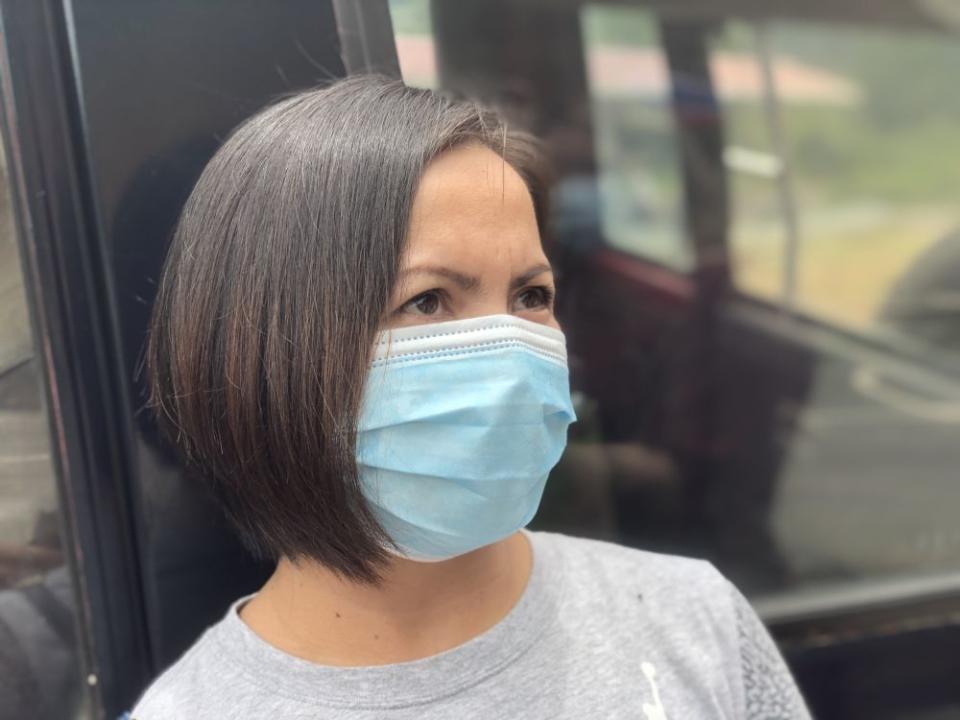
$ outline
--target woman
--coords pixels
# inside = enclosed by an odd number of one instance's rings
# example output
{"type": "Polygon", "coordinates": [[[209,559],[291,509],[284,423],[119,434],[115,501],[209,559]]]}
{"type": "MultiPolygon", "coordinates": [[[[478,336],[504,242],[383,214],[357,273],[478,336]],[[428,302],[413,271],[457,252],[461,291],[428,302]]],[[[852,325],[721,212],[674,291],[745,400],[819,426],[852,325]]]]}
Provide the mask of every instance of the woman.
{"type": "Polygon", "coordinates": [[[808,712],[773,642],[741,594],[708,562],[523,529],[537,509],[548,473],[560,458],[574,413],[570,400],[564,338],[553,312],[554,278],[541,245],[545,193],[533,139],[511,131],[490,111],[380,77],[366,75],[286,98],[247,121],[224,143],[204,171],[185,206],[159,288],[146,354],[152,405],[167,435],[202,473],[251,552],[276,560],[276,571],[259,592],[238,599],[144,694],[131,714],[137,720],[216,718],[807,718],[808,712]]]}

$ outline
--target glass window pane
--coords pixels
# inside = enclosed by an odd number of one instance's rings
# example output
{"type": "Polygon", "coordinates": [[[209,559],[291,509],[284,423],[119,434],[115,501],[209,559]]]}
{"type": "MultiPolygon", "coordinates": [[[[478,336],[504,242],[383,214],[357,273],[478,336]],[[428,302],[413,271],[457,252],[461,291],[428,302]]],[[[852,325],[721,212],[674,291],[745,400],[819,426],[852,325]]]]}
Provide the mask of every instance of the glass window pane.
{"type": "MultiPolygon", "coordinates": [[[[429,83],[500,104],[517,122],[543,137],[556,170],[553,222],[547,250],[559,272],[558,315],[567,336],[578,417],[565,456],[550,478],[537,526],[710,559],[755,597],[831,597],[860,583],[919,583],[918,577],[949,579],[960,566],[956,436],[960,423],[960,250],[960,95],[953,91],[953,68],[960,67],[957,35],[931,18],[907,28],[902,16],[864,6],[817,7],[818,22],[800,22],[812,13],[798,4],[684,3],[682,10],[636,3],[501,3],[494,21],[483,0],[419,1],[421,22],[406,26],[431,52],[429,83]],[[724,292],[727,269],[738,292],[724,292]]],[[[415,0],[392,0],[395,18],[415,0]]]]}
{"type": "Polygon", "coordinates": [[[751,26],[740,22],[730,22],[711,38],[710,66],[719,100],[722,105],[725,136],[724,162],[730,183],[731,225],[729,232],[732,274],[737,287],[753,295],[777,302],[783,301],[786,234],[784,215],[777,186],[782,168],[781,158],[771,138],[764,72],[756,47],[756,38],[751,26]]]}
{"type": "Polygon", "coordinates": [[[34,351],[14,227],[5,158],[0,147],[0,720],[19,718],[88,718],[74,628],[74,590],[58,519],[58,502],[45,409],[42,397],[39,359],[34,351]]]}
{"type": "Polygon", "coordinates": [[[599,177],[599,207],[604,241],[616,249],[655,260],[671,268],[683,271],[691,269],[692,257],[684,236],[680,166],[673,125],[670,81],[653,13],[635,8],[586,4],[581,11],[585,55],[589,84],[596,159],[599,177]]]}
{"type": "Polygon", "coordinates": [[[391,0],[390,7],[397,51],[403,78],[408,85],[427,88],[437,88],[437,75],[433,41],[431,31],[429,0],[391,0]]]}
{"type": "MultiPolygon", "coordinates": [[[[758,68],[765,62],[756,45],[756,31],[762,32],[772,75],[775,112],[762,119],[763,98],[754,101],[750,133],[759,139],[770,132],[770,122],[779,123],[784,142],[782,148],[768,147],[773,168],[784,170],[789,202],[796,207],[796,245],[791,259],[784,248],[788,219],[780,202],[780,228],[770,222],[769,202],[754,202],[746,191],[739,192],[741,211],[735,241],[741,245],[738,279],[743,290],[770,296],[769,287],[782,291],[788,263],[793,261],[793,298],[781,298],[795,308],[856,331],[908,344],[928,343],[940,350],[960,348],[955,319],[959,310],[956,279],[960,262],[960,107],[955,90],[954,68],[960,66],[960,43],[955,35],[940,31],[902,31],[815,23],[777,22],[754,31],[743,25],[728,30],[727,45],[737,41],[758,68]],[[756,267],[775,245],[778,262],[764,262],[762,272],[756,267]]],[[[734,128],[744,123],[742,103],[726,98],[725,111],[734,128]]],[[[779,180],[772,172],[767,193],[779,180]]]]}

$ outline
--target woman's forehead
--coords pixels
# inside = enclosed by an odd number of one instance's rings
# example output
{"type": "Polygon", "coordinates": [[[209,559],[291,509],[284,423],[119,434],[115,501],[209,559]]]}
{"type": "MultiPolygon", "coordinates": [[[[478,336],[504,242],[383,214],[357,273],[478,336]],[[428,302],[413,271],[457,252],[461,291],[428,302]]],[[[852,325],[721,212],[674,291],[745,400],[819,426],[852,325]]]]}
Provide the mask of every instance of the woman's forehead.
{"type": "Polygon", "coordinates": [[[427,167],[420,181],[414,200],[414,220],[424,220],[415,216],[419,213],[441,210],[481,211],[490,212],[501,208],[505,211],[533,211],[533,203],[524,180],[511,165],[495,152],[487,147],[472,144],[452,149],[435,158],[427,167]]]}
{"type": "Polygon", "coordinates": [[[518,173],[494,151],[481,146],[471,145],[453,149],[436,158],[423,174],[413,203],[408,234],[408,251],[420,243],[443,244],[489,238],[494,235],[508,239],[522,239],[528,236],[540,242],[533,202],[525,183],[518,173]]]}

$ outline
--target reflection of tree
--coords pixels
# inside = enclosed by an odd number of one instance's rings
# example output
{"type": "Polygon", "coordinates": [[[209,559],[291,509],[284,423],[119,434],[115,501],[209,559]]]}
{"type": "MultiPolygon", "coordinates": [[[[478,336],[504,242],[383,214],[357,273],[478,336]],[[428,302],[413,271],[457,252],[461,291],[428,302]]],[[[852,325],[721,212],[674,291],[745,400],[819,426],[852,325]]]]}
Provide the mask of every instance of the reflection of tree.
{"type": "Polygon", "coordinates": [[[789,54],[811,65],[842,73],[854,79],[864,89],[868,115],[877,126],[886,128],[905,127],[924,122],[934,116],[960,121],[960,95],[956,91],[956,77],[949,69],[960,67],[960,48],[954,36],[934,31],[909,33],[898,31],[866,31],[861,27],[849,30],[839,27],[796,25],[779,25],[774,37],[778,51],[789,54]]]}

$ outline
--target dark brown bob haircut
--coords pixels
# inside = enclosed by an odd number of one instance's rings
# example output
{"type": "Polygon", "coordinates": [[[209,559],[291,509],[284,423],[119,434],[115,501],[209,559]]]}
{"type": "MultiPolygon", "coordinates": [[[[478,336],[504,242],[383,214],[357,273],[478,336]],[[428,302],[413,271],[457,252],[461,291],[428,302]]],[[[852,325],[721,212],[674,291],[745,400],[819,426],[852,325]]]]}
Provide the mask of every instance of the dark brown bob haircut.
{"type": "Polygon", "coordinates": [[[182,210],[161,275],[144,348],[147,401],[163,436],[179,450],[185,462],[205,479],[247,548],[260,559],[310,558],[353,580],[376,582],[390,541],[361,496],[355,452],[356,429],[373,343],[385,317],[403,251],[413,199],[426,164],[446,150],[473,142],[495,151],[523,177],[532,196],[542,235],[545,215],[545,191],[539,147],[530,135],[513,131],[499,114],[480,105],[376,75],[363,75],[279,99],[235,128],[205,167],[182,210]]]}

